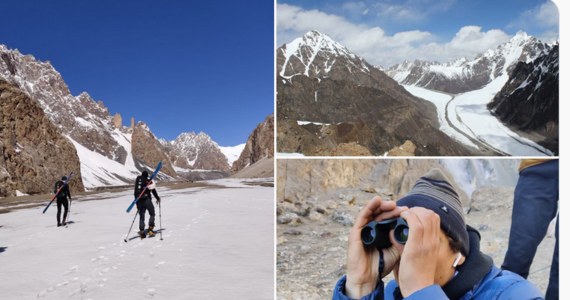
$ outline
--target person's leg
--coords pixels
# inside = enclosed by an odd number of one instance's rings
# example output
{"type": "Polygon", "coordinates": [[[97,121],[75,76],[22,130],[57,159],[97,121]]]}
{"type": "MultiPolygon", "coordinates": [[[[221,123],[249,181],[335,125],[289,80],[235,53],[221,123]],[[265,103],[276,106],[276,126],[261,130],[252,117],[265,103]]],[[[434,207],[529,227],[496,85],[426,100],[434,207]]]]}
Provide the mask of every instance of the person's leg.
{"type": "Polygon", "coordinates": [[[154,229],[155,225],[155,209],[153,204],[151,200],[149,202],[148,200],[147,208],[149,212],[150,217],[149,220],[149,227],[150,229],[154,229]]]}
{"type": "Polygon", "coordinates": [[[62,202],[62,204],[64,208],[63,220],[62,224],[65,225],[66,225],[67,220],[68,208],[68,201],[67,199],[63,199],[62,202]]]}
{"type": "Polygon", "coordinates": [[[59,198],[56,199],[57,203],[57,226],[61,226],[60,217],[61,219],[61,210],[62,204],[59,198]]]}
{"type": "Polygon", "coordinates": [[[558,195],[558,161],[552,161],[527,168],[521,172],[515,191],[508,248],[504,261],[501,267],[506,270],[514,272],[525,278],[528,277],[530,267],[536,252],[538,246],[544,237],[550,221],[556,216],[558,195]]]}
{"type": "Polygon", "coordinates": [[[556,223],[556,234],[555,232],[556,239],[554,252],[552,261],[551,265],[549,283],[546,294],[545,300],[559,300],[559,262],[558,258],[559,242],[559,220],[560,216],[559,216],[556,223]]]}
{"type": "Polygon", "coordinates": [[[140,231],[144,231],[145,225],[145,211],[146,209],[144,204],[145,200],[143,199],[139,199],[138,203],[137,201],[137,206],[139,214],[139,229],[140,231]]]}

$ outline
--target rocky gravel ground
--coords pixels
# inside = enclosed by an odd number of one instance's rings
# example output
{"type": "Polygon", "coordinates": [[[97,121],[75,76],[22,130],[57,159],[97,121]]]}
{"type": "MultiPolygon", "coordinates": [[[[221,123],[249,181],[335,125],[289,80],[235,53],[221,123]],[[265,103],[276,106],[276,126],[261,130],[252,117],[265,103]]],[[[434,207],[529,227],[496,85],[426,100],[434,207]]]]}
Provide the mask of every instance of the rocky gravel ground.
{"type": "MultiPolygon", "coordinates": [[[[332,290],[337,280],[345,273],[346,261],[347,238],[354,219],[361,207],[371,199],[376,193],[353,188],[333,190],[321,195],[296,201],[279,199],[277,205],[277,299],[331,299],[332,290]]],[[[482,251],[493,258],[495,265],[500,266],[507,249],[511,218],[513,188],[497,187],[488,187],[476,191],[472,197],[471,206],[464,209],[469,212],[466,216],[467,223],[480,231],[482,238],[481,245],[482,251]]],[[[551,260],[555,241],[554,237],[547,237],[540,245],[528,278],[544,292],[547,288],[551,260]]],[[[390,199],[391,195],[379,193],[385,199],[390,199]]]]}

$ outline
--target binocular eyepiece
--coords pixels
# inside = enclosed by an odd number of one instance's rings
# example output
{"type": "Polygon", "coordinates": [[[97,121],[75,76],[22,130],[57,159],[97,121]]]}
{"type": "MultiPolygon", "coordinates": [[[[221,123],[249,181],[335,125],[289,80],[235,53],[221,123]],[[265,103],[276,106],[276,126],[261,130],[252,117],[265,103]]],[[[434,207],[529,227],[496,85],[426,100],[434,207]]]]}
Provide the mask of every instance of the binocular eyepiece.
{"type": "Polygon", "coordinates": [[[389,238],[389,233],[391,229],[394,229],[394,236],[396,241],[401,244],[405,244],[407,241],[409,233],[409,228],[407,222],[401,218],[395,218],[391,219],[383,220],[379,222],[375,221],[369,222],[361,231],[361,239],[366,248],[374,246],[379,250],[389,248],[392,244],[389,238]]]}

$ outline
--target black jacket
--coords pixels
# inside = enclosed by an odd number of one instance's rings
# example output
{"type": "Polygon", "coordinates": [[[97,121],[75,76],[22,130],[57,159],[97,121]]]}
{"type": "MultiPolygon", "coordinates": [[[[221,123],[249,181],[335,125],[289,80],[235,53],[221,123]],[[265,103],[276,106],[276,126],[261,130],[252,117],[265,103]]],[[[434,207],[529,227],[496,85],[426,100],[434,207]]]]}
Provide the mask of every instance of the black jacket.
{"type": "Polygon", "coordinates": [[[149,189],[143,190],[145,189],[149,181],[148,178],[145,177],[141,175],[136,178],[135,184],[134,195],[135,199],[136,198],[140,195],[140,199],[146,199],[151,198],[151,190],[152,192],[153,196],[154,195],[156,199],[159,199],[158,193],[157,193],[156,189],[150,190],[149,189]],[[144,191],[144,194],[142,195],[140,194],[144,191]]]}
{"type": "Polygon", "coordinates": [[[54,186],[54,194],[58,193],[57,194],[57,198],[61,199],[65,199],[67,198],[71,199],[71,196],[68,184],[60,180],[56,182],[54,186]],[[58,192],[59,189],[59,194],[58,192]],[[61,187],[61,191],[60,189],[61,187]]]}

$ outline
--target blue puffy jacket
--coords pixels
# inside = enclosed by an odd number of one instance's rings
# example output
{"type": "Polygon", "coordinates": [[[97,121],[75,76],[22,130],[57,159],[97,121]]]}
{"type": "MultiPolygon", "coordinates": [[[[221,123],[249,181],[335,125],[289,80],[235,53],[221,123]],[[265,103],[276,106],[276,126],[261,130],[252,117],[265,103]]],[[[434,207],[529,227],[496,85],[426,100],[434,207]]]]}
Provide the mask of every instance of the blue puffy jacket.
{"type": "MultiPolygon", "coordinates": [[[[490,272],[470,291],[460,298],[460,300],[485,300],[506,299],[519,300],[544,299],[539,290],[529,282],[520,276],[509,271],[503,271],[492,265],[490,272]]],[[[432,285],[414,293],[405,299],[414,300],[418,299],[429,300],[449,299],[439,285],[432,285]]],[[[392,280],[387,284],[385,292],[381,282],[373,293],[361,298],[367,300],[373,300],[377,299],[394,300],[394,292],[397,287],[396,281],[392,280]]],[[[346,276],[343,276],[338,282],[334,289],[333,300],[350,300],[344,293],[344,288],[346,281],[346,276]]]]}
{"type": "MultiPolygon", "coordinates": [[[[476,230],[467,225],[470,244],[470,255],[462,265],[457,268],[458,274],[454,277],[443,287],[436,285],[429,286],[414,293],[405,299],[414,300],[438,300],[442,299],[477,300],[519,300],[544,299],[543,295],[534,285],[517,274],[505,270],[501,270],[493,265],[491,258],[481,253],[479,248],[480,236],[476,230]]],[[[369,300],[402,300],[396,281],[391,280],[384,289],[383,281],[379,282],[375,290],[361,299],[369,300]]],[[[346,275],[336,283],[333,294],[333,300],[350,300],[345,294],[346,275]]]]}

